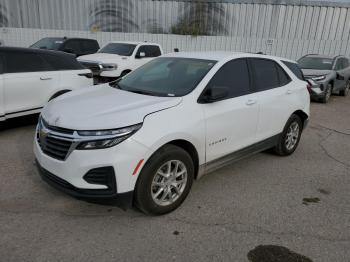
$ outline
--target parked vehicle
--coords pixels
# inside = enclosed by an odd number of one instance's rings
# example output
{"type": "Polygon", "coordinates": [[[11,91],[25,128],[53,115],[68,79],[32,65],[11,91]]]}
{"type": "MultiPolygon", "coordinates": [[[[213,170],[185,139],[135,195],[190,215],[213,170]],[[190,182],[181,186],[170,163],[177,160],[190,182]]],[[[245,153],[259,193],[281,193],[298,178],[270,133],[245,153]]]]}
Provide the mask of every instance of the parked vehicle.
{"type": "Polygon", "coordinates": [[[44,180],[61,190],[80,198],[122,198],[130,203],[132,199],[141,211],[151,214],[163,214],[174,210],[184,201],[190,190],[193,180],[233,161],[257,152],[271,148],[279,155],[284,156],[292,154],[297,148],[302,132],[308,121],[310,101],[306,82],[295,76],[285,63],[296,63],[291,61],[273,57],[253,54],[218,52],[206,53],[176,53],[163,56],[150,62],[117,81],[91,89],[81,90],[64,95],[48,104],[43,111],[37,128],[34,146],[34,150],[40,172],[44,180]]]}
{"type": "Polygon", "coordinates": [[[319,100],[324,103],[328,102],[333,92],[344,96],[348,95],[350,87],[350,68],[349,59],[343,56],[337,56],[333,57],[320,55],[306,55],[298,60],[299,65],[307,80],[311,80],[312,86],[310,90],[311,98],[315,100],[319,100]]]}
{"type": "Polygon", "coordinates": [[[80,38],[54,37],[48,37],[40,40],[31,46],[29,47],[34,48],[45,49],[49,50],[62,51],[68,53],[74,54],[78,57],[84,55],[93,54],[97,52],[100,48],[97,40],[94,39],[80,38]]]}
{"type": "Polygon", "coordinates": [[[148,62],[157,57],[163,54],[162,48],[159,44],[144,42],[111,42],[102,48],[98,53],[91,55],[83,56],[78,59],[83,65],[92,70],[98,82],[109,82],[125,75],[148,62]]]}
{"type": "Polygon", "coordinates": [[[0,47],[0,121],[9,118],[36,113],[40,112],[43,106],[49,101],[69,91],[88,86],[93,84],[92,75],[91,71],[85,68],[70,54],[60,52],[40,50],[26,48],[0,47]]]}

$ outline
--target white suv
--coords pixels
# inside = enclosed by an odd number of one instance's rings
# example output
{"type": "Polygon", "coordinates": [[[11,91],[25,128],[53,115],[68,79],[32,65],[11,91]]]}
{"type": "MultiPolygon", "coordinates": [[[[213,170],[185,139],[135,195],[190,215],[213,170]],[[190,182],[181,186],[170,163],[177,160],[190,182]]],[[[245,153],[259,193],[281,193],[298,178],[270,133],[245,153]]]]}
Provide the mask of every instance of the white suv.
{"type": "Polygon", "coordinates": [[[34,145],[34,150],[40,172],[45,181],[74,196],[81,198],[120,198],[134,202],[139,209],[150,214],[162,214],[172,211],[180,205],[189,193],[193,180],[235,160],[266,149],[273,148],[277,154],[285,156],[293,153],[298,145],[302,131],[308,121],[310,101],[306,83],[296,77],[284,62],[295,63],[287,60],[268,56],[240,53],[216,52],[206,53],[184,53],[170,54],[156,59],[127,75],[121,80],[92,89],[81,90],[67,94],[48,104],[43,111],[37,129],[34,145]]]}
{"type": "Polygon", "coordinates": [[[83,65],[92,70],[98,82],[109,82],[123,76],[148,62],[157,57],[162,55],[163,51],[160,45],[155,43],[141,42],[112,42],[101,48],[97,53],[89,55],[81,56],[78,59],[83,65]]]}
{"type": "Polygon", "coordinates": [[[47,102],[65,93],[76,89],[93,85],[92,72],[79,64],[73,55],[59,52],[26,48],[4,47],[0,47],[0,121],[20,116],[38,113],[47,102]]]}

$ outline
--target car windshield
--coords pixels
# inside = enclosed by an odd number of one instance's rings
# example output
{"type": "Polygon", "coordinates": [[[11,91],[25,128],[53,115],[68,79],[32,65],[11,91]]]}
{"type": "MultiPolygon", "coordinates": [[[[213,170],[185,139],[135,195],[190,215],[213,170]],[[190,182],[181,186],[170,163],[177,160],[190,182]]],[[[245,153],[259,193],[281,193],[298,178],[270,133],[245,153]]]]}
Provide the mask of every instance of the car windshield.
{"type": "Polygon", "coordinates": [[[111,43],[109,44],[108,44],[99,51],[99,53],[118,54],[116,55],[125,56],[131,56],[133,52],[136,47],[137,46],[132,44],[116,43],[111,43]]]}
{"type": "Polygon", "coordinates": [[[191,92],[211,69],[217,61],[186,58],[178,58],[162,57],[154,60],[132,72],[119,81],[114,83],[115,86],[123,90],[147,95],[158,96],[163,96],[178,97],[183,96],[191,92]]]}
{"type": "Polygon", "coordinates": [[[64,41],[64,38],[43,38],[31,46],[31,48],[47,49],[50,50],[58,50],[60,46],[61,46],[64,41]]]}
{"type": "Polygon", "coordinates": [[[333,61],[334,60],[329,58],[313,57],[302,57],[298,62],[301,69],[306,69],[325,70],[332,70],[333,61]]]}

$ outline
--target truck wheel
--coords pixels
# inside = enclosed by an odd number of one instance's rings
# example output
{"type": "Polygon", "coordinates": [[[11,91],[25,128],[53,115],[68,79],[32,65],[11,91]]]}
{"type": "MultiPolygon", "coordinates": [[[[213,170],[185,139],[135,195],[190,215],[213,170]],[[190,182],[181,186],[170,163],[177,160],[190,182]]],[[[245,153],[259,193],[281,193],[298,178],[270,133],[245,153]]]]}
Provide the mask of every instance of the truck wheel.
{"type": "Polygon", "coordinates": [[[324,95],[321,100],[322,103],[328,103],[332,94],[332,85],[330,84],[328,84],[324,93],[324,95]]]}
{"type": "Polygon", "coordinates": [[[179,147],[172,145],[165,145],[154,154],[145,165],[139,176],[135,191],[135,205],[143,212],[147,214],[160,215],[168,213],[179,207],[188,195],[194,179],[194,165],[191,157],[186,151],[179,147]]]}
{"type": "Polygon", "coordinates": [[[349,92],[350,88],[350,80],[348,80],[344,88],[344,90],[342,90],[338,93],[342,96],[347,96],[349,92]]]}
{"type": "Polygon", "coordinates": [[[289,119],[286,124],[284,129],[279,139],[278,143],[275,147],[274,150],[277,155],[283,156],[287,156],[292,154],[296,149],[298,145],[300,140],[303,127],[302,121],[301,121],[300,117],[294,114],[289,118],[289,119]]]}

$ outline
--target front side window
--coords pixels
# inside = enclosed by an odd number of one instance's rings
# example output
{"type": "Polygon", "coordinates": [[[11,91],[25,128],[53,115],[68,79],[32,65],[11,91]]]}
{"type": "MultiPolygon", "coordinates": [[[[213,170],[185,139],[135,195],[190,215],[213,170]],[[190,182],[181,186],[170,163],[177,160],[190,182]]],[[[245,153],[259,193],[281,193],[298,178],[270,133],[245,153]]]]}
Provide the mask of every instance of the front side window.
{"type": "Polygon", "coordinates": [[[108,44],[99,51],[99,53],[103,53],[114,54],[122,56],[131,56],[133,53],[136,47],[137,46],[132,44],[116,43],[111,43],[109,44],[108,44]]]}
{"type": "Polygon", "coordinates": [[[304,57],[300,59],[299,58],[298,63],[301,69],[306,69],[325,70],[332,70],[333,63],[333,59],[328,58],[314,57],[304,57]]]}
{"type": "Polygon", "coordinates": [[[265,59],[251,59],[251,64],[254,72],[255,80],[255,84],[256,90],[257,92],[264,91],[275,88],[280,86],[279,78],[277,68],[274,61],[265,59]]]}
{"type": "Polygon", "coordinates": [[[148,45],[144,45],[139,48],[137,53],[136,56],[140,56],[141,51],[142,52],[145,53],[145,57],[157,57],[161,55],[161,52],[159,47],[158,46],[148,45]]]}
{"type": "Polygon", "coordinates": [[[237,59],[226,63],[226,64],[221,67],[208,84],[207,88],[214,89],[217,87],[226,87],[229,93],[227,98],[232,98],[241,96],[249,94],[251,92],[250,87],[250,80],[248,66],[246,59],[237,59]]]}
{"type": "Polygon", "coordinates": [[[31,46],[31,48],[35,48],[53,50],[59,50],[61,46],[64,42],[64,38],[43,38],[31,46]]]}
{"type": "Polygon", "coordinates": [[[9,73],[19,73],[30,72],[51,71],[52,67],[39,55],[35,53],[10,52],[5,52],[6,58],[6,72],[9,73]]]}
{"type": "Polygon", "coordinates": [[[154,60],[139,68],[125,76],[125,77],[114,85],[123,90],[147,95],[158,96],[163,96],[180,97],[186,95],[196,88],[199,83],[215,64],[217,61],[186,58],[180,58],[162,57],[154,60]]]}
{"type": "Polygon", "coordinates": [[[76,54],[80,54],[81,53],[81,49],[80,42],[79,40],[68,40],[64,45],[63,51],[69,50],[70,51],[71,51],[76,54]]]}

